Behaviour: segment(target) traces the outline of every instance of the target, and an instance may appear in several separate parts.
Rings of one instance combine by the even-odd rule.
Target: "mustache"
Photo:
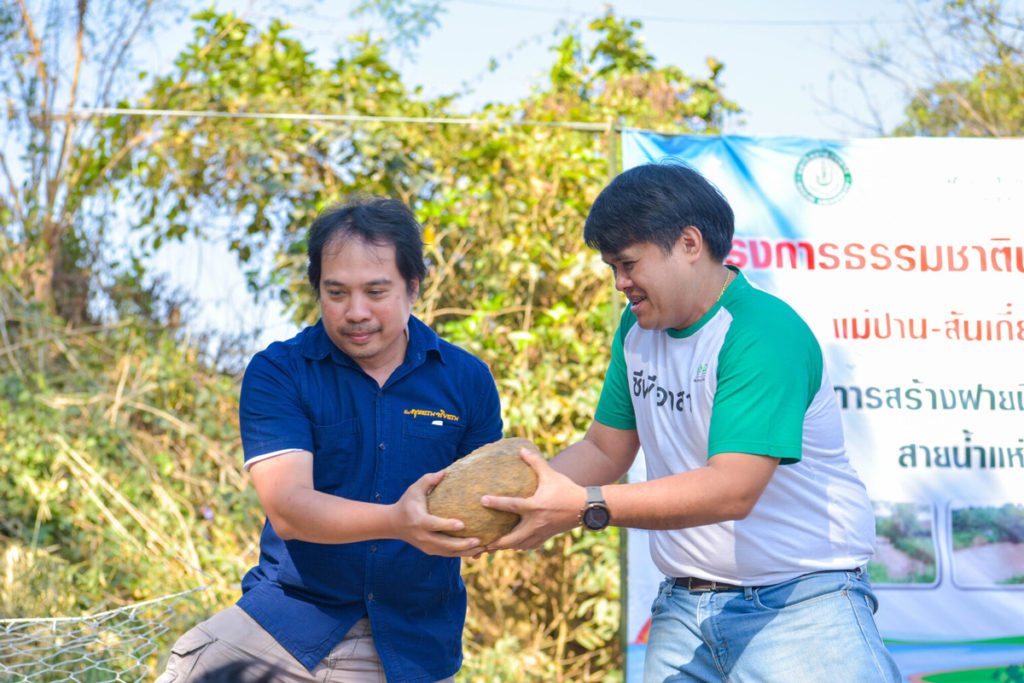
[[[381,328],[375,325],[352,325],[339,328],[339,332],[346,335],[358,335],[379,332]]]

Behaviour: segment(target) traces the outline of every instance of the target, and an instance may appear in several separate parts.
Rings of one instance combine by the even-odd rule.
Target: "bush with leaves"
[[[20,276],[16,268],[0,273],[0,441],[4,446],[0,467],[0,568],[0,615],[7,617],[72,617],[100,612],[208,584],[196,600],[182,604],[175,631],[233,599],[241,571],[255,560],[254,533],[262,519],[258,503],[241,469],[237,431],[237,383],[234,377],[210,369],[195,344],[182,343],[179,329],[127,321],[71,327],[14,287]]]

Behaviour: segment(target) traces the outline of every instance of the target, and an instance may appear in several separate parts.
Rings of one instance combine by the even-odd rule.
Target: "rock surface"
[[[477,537],[484,546],[509,532],[519,522],[519,514],[485,508],[480,503],[480,497],[486,494],[501,496],[530,497],[538,487],[536,473],[520,458],[520,449],[524,447],[538,453],[539,449],[528,439],[515,437],[504,439],[482,446],[449,466],[442,481],[427,494],[427,509],[431,514],[442,517],[459,519],[465,523],[464,530],[446,533],[461,537]]]

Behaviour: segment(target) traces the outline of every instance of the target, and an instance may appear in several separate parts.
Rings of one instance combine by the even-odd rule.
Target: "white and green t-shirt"
[[[655,565],[667,576],[690,576],[745,585],[769,585],[814,571],[854,568],[866,564],[874,549],[874,517],[865,487],[847,459],[840,415],[819,344],[804,321],[783,301],[753,286],[739,272],[720,300],[699,322],[684,330],[647,330],[640,328],[628,307],[613,340],[612,357],[596,413],[597,421],[617,429],[637,429],[650,480],[702,467],[718,452],[740,452],[780,458],[780,465],[748,518],[684,529],[650,532],[650,548]]]

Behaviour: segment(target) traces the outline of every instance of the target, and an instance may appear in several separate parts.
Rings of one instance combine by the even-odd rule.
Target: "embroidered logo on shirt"
[[[459,422],[460,418],[459,416],[448,413],[444,410],[406,409],[403,414],[410,415],[415,419],[422,417],[424,418],[438,418],[452,422]],[[434,424],[438,421],[435,419]]]
[[[708,363],[703,363],[698,366],[696,374],[693,381],[696,382],[705,381],[708,368]]]

